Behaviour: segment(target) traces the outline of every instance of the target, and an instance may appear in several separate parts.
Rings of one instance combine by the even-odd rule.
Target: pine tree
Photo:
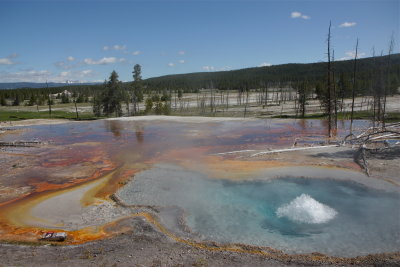
[[[102,95],[102,99],[101,99],[103,111],[107,116],[111,115],[113,112],[117,116],[122,116],[122,106],[121,108],[122,95],[120,82],[118,79],[118,74],[114,70],[110,75],[109,80],[105,85],[105,89]]]
[[[2,106],[6,106],[7,104],[4,96],[1,96],[0,99],[0,105]]]
[[[137,63],[134,67],[133,74],[133,89],[132,96],[133,110],[132,114],[135,115],[138,110],[138,103],[142,101],[143,101],[142,84],[141,70],[141,66],[138,64]]]
[[[14,106],[19,106],[20,105],[20,101],[19,94],[17,94],[14,100],[13,105]]]

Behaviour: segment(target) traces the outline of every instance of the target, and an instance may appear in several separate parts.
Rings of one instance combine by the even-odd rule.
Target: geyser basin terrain
[[[225,243],[239,243],[276,248],[289,253],[309,253],[317,251],[328,255],[345,257],[395,251],[400,247],[399,211],[398,204],[400,199],[398,192],[382,190],[388,186],[383,181],[381,187],[374,181],[371,187],[351,180],[352,175],[359,179],[358,173],[346,172],[348,181],[332,179],[327,176],[318,178],[302,178],[292,175],[280,175],[279,180],[267,175],[268,171],[264,172],[263,178],[258,176],[253,180],[242,182],[235,182],[219,179],[211,179],[199,172],[189,171],[175,165],[167,164],[158,164],[151,169],[137,174],[134,180],[118,191],[118,195],[126,204],[165,207],[177,206],[185,212],[187,225],[201,240],[210,240]],[[172,225],[168,225],[169,219],[164,219],[162,213],[160,220],[172,231],[180,231]],[[365,176],[365,182],[373,180]]]

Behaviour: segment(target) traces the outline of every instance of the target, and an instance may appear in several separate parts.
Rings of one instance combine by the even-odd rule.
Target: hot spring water
[[[152,169],[139,173],[134,180],[117,193],[127,203],[141,205],[151,205],[164,207],[177,206],[185,211],[187,224],[201,239],[227,243],[239,243],[276,248],[291,253],[310,253],[316,251],[335,256],[352,256],[395,251],[400,247],[399,208],[399,194],[371,188],[356,182],[331,179],[299,178],[292,177],[238,182],[208,178],[201,173],[188,171],[174,165],[159,164]],[[166,225],[173,231],[172,226]]]

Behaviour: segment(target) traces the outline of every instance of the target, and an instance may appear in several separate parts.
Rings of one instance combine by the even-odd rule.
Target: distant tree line
[[[337,118],[337,113],[343,111],[344,98],[353,98],[357,96],[374,96],[374,119],[379,120],[384,119],[386,103],[386,96],[398,93],[400,82],[400,54],[392,54],[392,48],[386,56],[375,56],[371,58],[357,59],[342,61],[335,61],[333,52],[328,48],[329,53],[328,62],[304,64],[288,64],[266,67],[251,68],[239,70],[219,72],[209,72],[171,75],[143,80],[141,75],[142,71],[141,67],[138,63],[133,67],[132,76],[132,82],[122,83],[114,70],[103,84],[44,88],[25,88],[9,90],[0,90],[0,105],[22,105],[35,106],[48,105],[51,114],[51,106],[60,103],[74,103],[78,119],[77,103],[91,102],[95,116],[113,116],[147,114],[169,114],[172,108],[182,110],[189,107],[189,103],[183,97],[183,93],[197,93],[196,101],[198,110],[200,114],[210,113],[214,115],[218,108],[229,109],[229,93],[233,91],[237,92],[237,105],[244,105],[244,117],[249,107],[250,92],[257,92],[257,103],[265,107],[272,102],[279,105],[288,100],[295,100],[296,114],[303,118],[307,112],[307,105],[310,98],[318,97],[334,129]],[[67,94],[61,92],[68,90]]]
[[[193,73],[187,74],[170,75],[148,79],[143,82],[146,87],[160,92],[164,89],[171,90],[176,90],[180,89],[186,92],[197,92],[200,88],[209,89],[212,87],[223,90],[230,89],[260,88],[260,84],[269,84],[288,83],[302,81],[306,81],[315,87],[318,84],[325,84],[326,80],[326,61],[320,63],[298,64],[287,64],[265,67],[260,67],[229,71]],[[387,62],[389,56],[381,56],[377,57],[358,59],[358,67],[357,82],[358,86],[356,90],[357,94],[370,94],[372,79],[371,74],[376,69],[376,65],[382,64]],[[335,61],[336,83],[351,83],[353,71],[353,60],[348,60],[344,61]],[[391,93],[396,93],[397,88],[400,84],[400,54],[395,54],[390,56],[391,66],[388,79],[391,80],[391,88],[389,89]],[[343,87],[342,93],[346,97],[351,96],[351,90],[347,87]]]
[[[137,103],[137,99],[142,100],[144,94],[160,94],[185,93],[191,92],[195,93],[202,89],[237,90],[257,89],[267,85],[271,87],[281,84],[291,84],[306,81],[315,91],[319,96],[323,91],[326,81],[326,62],[319,63],[299,64],[287,64],[265,67],[260,67],[229,71],[193,73],[188,74],[170,75],[142,80],[140,75],[132,82],[122,83],[120,87],[135,87],[135,95],[131,95],[131,101]],[[382,72],[389,61],[390,67],[384,70],[385,77],[381,77],[386,86],[388,95],[397,93],[400,85],[400,54],[394,54],[383,56],[375,56],[371,58],[357,59],[357,79],[355,91],[355,95],[373,95],[377,83],[376,79],[377,73]],[[104,83],[95,85],[80,85],[64,87],[38,88],[24,88],[8,90],[0,90],[0,104],[20,104],[26,99],[30,104],[37,103],[45,105],[49,94],[59,93],[66,89],[79,98],[78,102],[86,102],[104,89]],[[347,98],[352,96],[353,72],[353,60],[335,61],[335,82],[339,98]]]

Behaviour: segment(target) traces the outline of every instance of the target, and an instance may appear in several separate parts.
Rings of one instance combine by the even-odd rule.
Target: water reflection
[[[231,121],[214,121],[199,123],[184,123],[173,121],[153,121],[103,120],[86,122],[31,126],[28,130],[7,136],[7,141],[20,140],[33,140],[39,137],[41,141],[48,141],[52,145],[24,151],[27,156],[11,158],[5,154],[0,155],[0,169],[13,171],[0,173],[0,185],[11,187],[14,193],[9,195],[5,198],[0,198],[0,202],[15,198],[22,194],[20,188],[25,188],[27,194],[39,189],[45,190],[42,184],[55,184],[59,187],[70,184],[83,182],[88,179],[95,179],[103,174],[123,165],[127,172],[137,170],[137,165],[152,164],[162,161],[170,162],[185,161],[191,161],[198,165],[206,157],[211,154],[231,151],[272,149],[282,147],[292,147],[296,137],[298,145],[313,144],[319,141],[326,141],[326,122],[319,120],[289,120],[261,119],[259,120]],[[343,129],[348,126],[349,122],[342,122],[338,133],[339,137],[347,133]],[[355,121],[355,127],[369,125],[364,121]],[[26,168],[13,168],[12,165],[27,166]]]
[[[134,128],[137,142],[140,144],[142,144],[144,141],[144,126],[140,124],[135,124]]]
[[[114,137],[119,138],[121,135],[121,131],[123,130],[123,126],[121,121],[113,120],[105,120],[104,122],[107,130],[112,132]]]
[[[305,131],[307,128],[307,121],[303,119],[299,119],[301,120],[298,120],[298,124],[303,131]]]

